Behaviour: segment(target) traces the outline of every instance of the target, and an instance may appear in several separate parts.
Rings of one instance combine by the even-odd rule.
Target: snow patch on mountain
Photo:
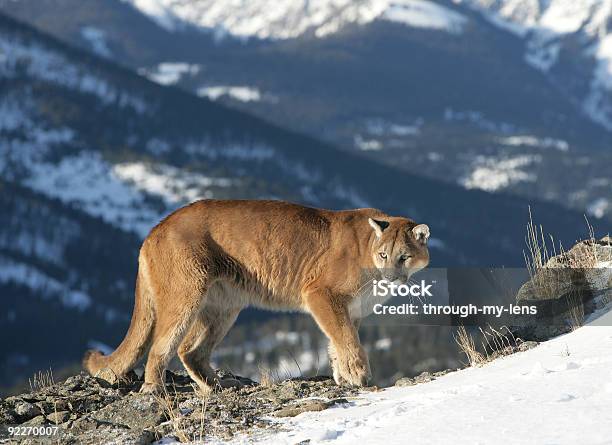
[[[308,33],[321,37],[337,32],[348,24],[364,25],[378,19],[396,22],[408,26],[460,33],[468,19],[461,14],[437,3],[427,0],[283,0],[271,3],[260,0],[245,2],[241,0],[122,0],[131,4],[167,30],[175,31],[185,24],[213,30],[217,36],[225,34],[246,38],[255,37],[265,39],[284,39],[293,38]]]
[[[25,185],[41,193],[71,204],[120,228],[143,236],[167,213],[175,208],[198,199],[214,197],[211,187],[228,187],[234,183],[229,179],[208,177],[199,173],[185,171],[168,165],[158,164],[154,165],[138,162],[111,164],[103,159],[97,152],[83,151],[77,155],[64,157],[58,163],[40,162],[29,165],[29,178],[24,181]],[[157,199],[159,203],[151,202],[151,198]]]
[[[598,198],[591,203],[587,208],[587,213],[597,218],[601,218],[604,217],[612,205],[609,199],[603,198]]]
[[[138,69],[138,74],[142,75],[154,82],[164,85],[172,85],[178,83],[184,75],[188,75],[193,76],[199,73],[201,66],[197,64],[191,64],[183,62],[164,62],[151,69],[149,68],[142,68]]]
[[[144,100],[126,92],[118,89],[106,80],[91,73],[91,71],[73,62],[57,52],[31,41],[27,42],[20,38],[5,34],[0,37],[0,78],[9,79],[20,77],[25,74],[30,77],[63,87],[72,89],[97,96],[105,104],[113,104],[123,107],[130,107],[140,113],[144,113],[148,107]]]
[[[469,189],[480,189],[491,192],[497,191],[519,182],[535,182],[536,176],[523,170],[523,168],[541,161],[541,157],[534,155],[523,155],[512,157],[500,158],[493,156],[488,156],[478,155],[474,161],[475,167],[468,176],[460,180],[460,184]]]
[[[15,261],[3,255],[0,255],[0,283],[13,283],[25,286],[33,290],[43,298],[47,299],[52,298],[58,298],[62,304],[69,308],[74,308],[80,310],[84,310],[91,306],[92,300],[90,296],[79,290],[71,289],[61,282],[49,276],[32,266]]]
[[[168,30],[173,31],[181,28],[181,20],[177,17],[175,15],[167,3],[161,0],[122,0],[123,2],[132,4],[136,8],[148,16],[160,26]]]
[[[197,95],[201,97],[206,97],[212,100],[217,100],[223,96],[227,96],[235,100],[242,102],[258,102],[264,100],[268,102],[275,102],[278,100],[274,96],[267,94],[261,93],[259,89],[257,88],[246,86],[207,86],[205,87],[200,87],[197,91]]]
[[[466,122],[472,124],[478,128],[487,131],[504,134],[511,134],[516,132],[517,128],[513,124],[506,122],[497,122],[490,119],[481,112],[476,110],[455,110],[447,106],[443,113],[443,119],[448,122]]]
[[[108,58],[112,58],[112,53],[109,48],[106,39],[106,33],[102,30],[98,28],[90,26],[86,26],[81,28],[81,35],[89,44],[93,52],[103,57]]]
[[[34,190],[51,197],[58,198],[63,202],[68,203],[125,230],[134,231],[141,235],[146,234],[153,224],[161,219],[161,213],[145,201],[145,196],[129,184],[113,174],[113,167],[96,152],[83,151],[77,155],[64,157],[58,163],[44,162],[33,163],[29,169],[29,178],[24,181],[25,185]]]
[[[382,14],[381,18],[414,27],[421,28],[426,28],[446,31],[450,33],[459,34],[463,31],[463,27],[467,22],[467,18],[460,14],[445,7],[430,1],[414,0],[402,0],[404,1],[391,2],[384,13]]]
[[[132,184],[136,189],[152,195],[161,197],[169,204],[192,202],[198,199],[212,197],[213,193],[207,189],[213,186],[220,187],[231,187],[235,181],[227,178],[219,178],[209,177],[199,173],[189,172],[167,165],[150,165],[140,162],[118,164],[113,166],[113,174],[122,181]]]
[[[375,139],[367,139],[362,136],[358,134],[354,136],[354,142],[355,146],[361,150],[366,151],[377,151],[382,150],[383,144],[379,141]]]
[[[535,136],[527,135],[517,135],[500,138],[497,139],[499,143],[506,146],[520,146],[540,148],[546,149],[550,148],[565,152],[569,151],[569,145],[567,141],[551,138],[539,138]]]

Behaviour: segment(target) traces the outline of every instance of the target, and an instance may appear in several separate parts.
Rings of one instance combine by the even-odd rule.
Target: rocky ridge
[[[307,411],[320,411],[335,405],[349,403],[358,393],[357,389],[337,386],[330,377],[291,379],[278,383],[264,385],[229,373],[221,373],[221,379],[237,379],[242,386],[204,395],[199,393],[190,378],[183,373],[167,371],[166,394],[150,395],[138,393],[143,381],[133,374],[111,386],[106,380],[81,374],[70,377],[63,382],[0,400],[0,439],[0,443],[36,443],[85,444],[117,443],[126,444],[148,444],[163,438],[184,442],[208,439],[227,440],[241,433],[281,428],[274,418],[291,417]],[[58,426],[56,436],[35,436],[27,432],[29,427]],[[10,437],[8,426],[19,426],[23,435]]]

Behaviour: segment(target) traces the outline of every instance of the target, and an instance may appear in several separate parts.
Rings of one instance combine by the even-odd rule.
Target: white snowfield
[[[440,4],[427,0],[281,0],[271,2],[264,0],[122,0],[131,4],[164,28],[171,31],[182,28],[186,24],[202,28],[213,29],[218,37],[227,34],[244,38],[283,39],[292,38],[312,31],[319,38],[334,33],[349,24],[363,25],[376,20],[387,20],[413,27],[431,29],[459,34],[467,22],[467,17]]]
[[[612,311],[595,321],[599,326],[587,326],[544,343],[533,349],[497,360],[482,367],[467,369],[449,374],[432,382],[411,387],[401,387],[365,394],[349,404],[314,413],[305,413],[280,423],[286,431],[271,435],[240,437],[234,443],[253,443],[295,444],[305,440],[315,443],[359,444],[488,444],[495,443],[518,444],[612,444]]]

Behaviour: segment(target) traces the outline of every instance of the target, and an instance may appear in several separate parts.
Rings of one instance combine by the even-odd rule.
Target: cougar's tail
[[[143,262],[141,262],[136,283],[136,288],[134,309],[128,331],[123,341],[113,353],[107,356],[96,350],[90,350],[85,353],[82,363],[84,368],[93,376],[101,369],[110,368],[118,376],[124,375],[135,366],[138,361],[144,354],[148,346],[153,328],[154,318],[150,288],[144,279],[142,271]]]

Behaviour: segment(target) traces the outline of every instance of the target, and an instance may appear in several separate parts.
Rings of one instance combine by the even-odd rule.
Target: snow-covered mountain
[[[549,0],[545,1],[525,0],[454,0],[458,3],[464,3],[484,12],[486,17],[493,23],[523,38],[526,43],[525,61],[548,75],[578,100],[585,112],[596,122],[612,131],[612,2],[608,0]],[[563,71],[569,69],[576,71],[585,70],[583,79],[572,79],[580,85],[570,85],[564,77]]]
[[[607,443],[612,433],[612,326],[612,312],[608,312],[603,320],[541,344],[533,349],[496,360],[481,367],[470,368],[448,374],[431,382],[409,387],[395,387],[363,394],[342,405],[319,412],[304,413],[292,418],[278,421],[280,432],[236,437],[231,443],[263,443],[286,444],[305,443],[352,444],[357,441],[370,444],[401,444],[412,442],[423,444],[453,443],[458,444],[489,443],[549,443],[562,444],[589,443]]]
[[[504,1],[380,0],[354,1],[336,0],[259,2],[196,0],[0,0],[0,9],[33,24],[74,45],[123,64],[158,83],[177,86],[195,94],[252,113],[282,126],[308,134],[381,163],[464,187],[551,201],[587,214],[592,218],[605,218],[612,214],[608,166],[611,162],[609,121],[611,102],[609,91],[609,1]]]
[[[174,31],[188,25],[211,30],[219,38],[228,34],[236,37],[270,39],[282,39],[293,38],[306,34],[322,37],[341,31],[345,26],[366,24],[376,20],[385,20],[416,27],[436,29],[459,34],[468,21],[467,17],[433,1],[425,0],[292,0],[283,0],[275,2],[231,0],[227,1],[205,0],[124,0],[150,17],[169,31]]]
[[[577,49],[581,60],[569,60],[569,64],[593,64],[591,75],[584,80],[586,89],[581,101],[584,111],[596,122],[612,132],[612,3],[608,0],[452,0],[457,8],[452,8],[442,2],[426,0],[317,0],[284,0],[271,4],[265,1],[171,0],[124,0],[150,17],[166,29],[172,31],[186,24],[212,31],[218,37],[228,34],[236,37],[270,39],[287,39],[310,34],[320,38],[342,31],[346,26],[367,24],[376,20],[390,21],[412,27],[439,30],[457,34],[471,24],[470,17],[460,11],[461,6],[466,5],[483,14],[491,23],[520,37],[525,41],[525,62],[546,73],[550,73],[563,58],[574,56]]]

